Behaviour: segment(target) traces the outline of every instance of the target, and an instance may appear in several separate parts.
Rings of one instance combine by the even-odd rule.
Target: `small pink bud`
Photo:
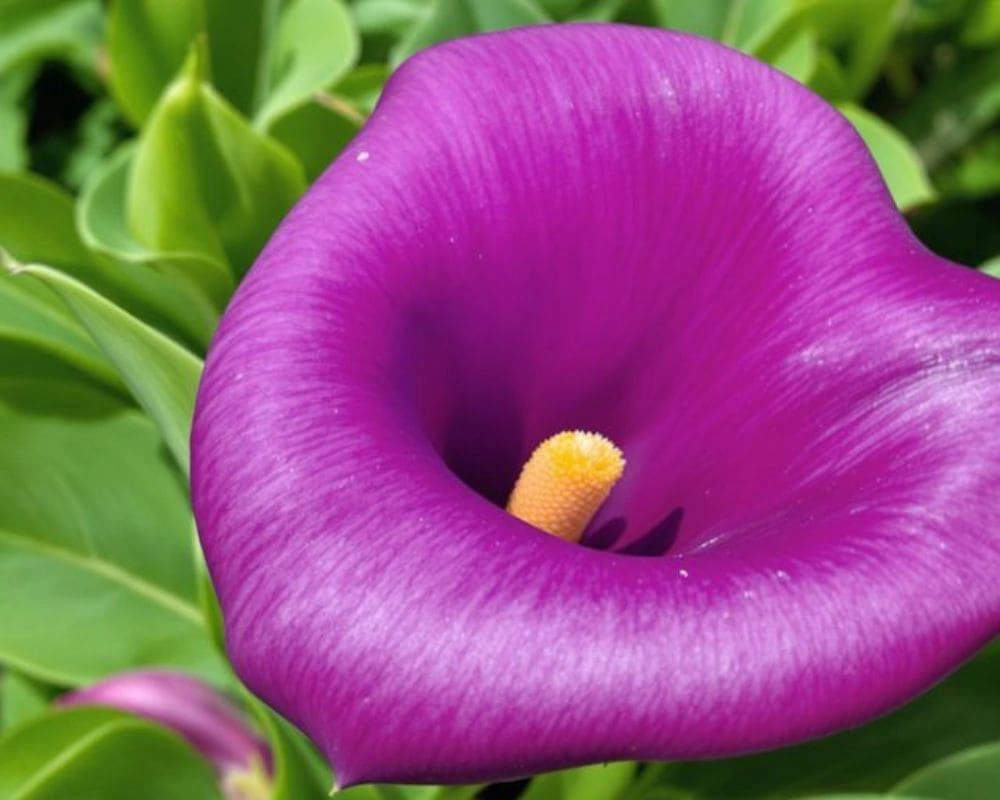
[[[239,709],[217,689],[185,673],[165,670],[140,670],[114,675],[104,680],[60,697],[56,704],[65,707],[94,705],[110,707],[129,712],[170,729],[186,740],[215,767],[227,800],[265,800],[270,794],[272,765],[270,752],[264,740],[252,729]]]

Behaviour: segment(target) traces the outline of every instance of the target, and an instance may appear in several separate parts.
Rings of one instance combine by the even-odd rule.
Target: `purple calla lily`
[[[513,777],[592,761],[723,756],[779,746],[861,723],[924,691],[1000,631],[1000,446],[1000,283],[930,254],[910,234],[862,141],[836,111],[782,74],[721,46],[681,34],[625,27],[574,25],[518,30],[444,44],[411,59],[393,77],[370,123],[286,219],[237,293],[209,354],[197,406],[192,446],[194,503],[203,545],[225,615],[229,651],[242,679],[319,743],[343,786],[367,781],[466,782]],[[537,443],[573,427],[600,432],[620,446],[629,466],[578,545],[542,533],[502,509],[520,468]]]
[[[96,705],[120,709],[152,721],[172,730],[184,739],[216,768],[226,800],[266,800],[270,795],[271,756],[267,745],[249,726],[237,708],[216,690],[199,680],[180,672],[150,669],[118,674],[60,697],[56,703],[64,707]]]

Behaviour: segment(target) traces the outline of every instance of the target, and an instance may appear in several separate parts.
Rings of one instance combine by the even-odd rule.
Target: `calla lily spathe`
[[[194,503],[205,552],[224,612],[230,656],[248,686],[310,734],[333,764],[339,782],[473,782],[598,761],[724,756],[787,744],[867,721],[928,688],[995,635],[1000,627],[1000,346],[1000,284],[925,251],[907,229],[862,141],[836,111],[786,76],[721,46],[682,34],[617,26],[573,25],[511,31],[444,44],[415,57],[396,72],[369,124],[289,215],[239,290],[214,341],[199,394],[192,444]],[[502,510],[519,469],[535,444],[562,429],[605,433],[623,450],[629,467],[578,546],[545,535]]]

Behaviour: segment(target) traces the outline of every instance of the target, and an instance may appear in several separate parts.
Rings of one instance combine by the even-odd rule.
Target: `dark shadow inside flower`
[[[624,517],[616,517],[607,521],[599,528],[589,533],[581,544],[595,549],[615,551],[625,555],[648,556],[659,556],[667,554],[678,538],[685,511],[679,507],[674,509],[659,522],[633,541],[620,549],[616,547],[627,527],[627,523]]]
[[[476,403],[467,397],[459,402],[455,416],[450,420],[445,436],[442,455],[448,467],[472,489],[501,508],[506,502],[521,465],[522,423],[512,404],[501,402]]]
[[[619,541],[627,526],[627,522],[624,517],[619,516],[608,520],[595,530],[588,532],[581,543],[585,546],[600,550],[610,550]]]

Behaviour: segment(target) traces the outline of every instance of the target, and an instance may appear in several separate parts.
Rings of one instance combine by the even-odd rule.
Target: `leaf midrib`
[[[138,726],[129,720],[112,720],[105,723],[60,752],[33,775],[14,795],[10,800],[24,800],[44,785],[62,769],[83,754],[96,743],[112,734],[118,729],[125,729]]]
[[[111,562],[90,556],[86,556],[69,549],[42,542],[24,535],[0,528],[0,541],[6,541],[15,547],[30,551],[74,565],[79,569],[105,578],[193,623],[200,628],[205,628],[205,622],[197,606],[185,600],[169,591],[131,573]]]

